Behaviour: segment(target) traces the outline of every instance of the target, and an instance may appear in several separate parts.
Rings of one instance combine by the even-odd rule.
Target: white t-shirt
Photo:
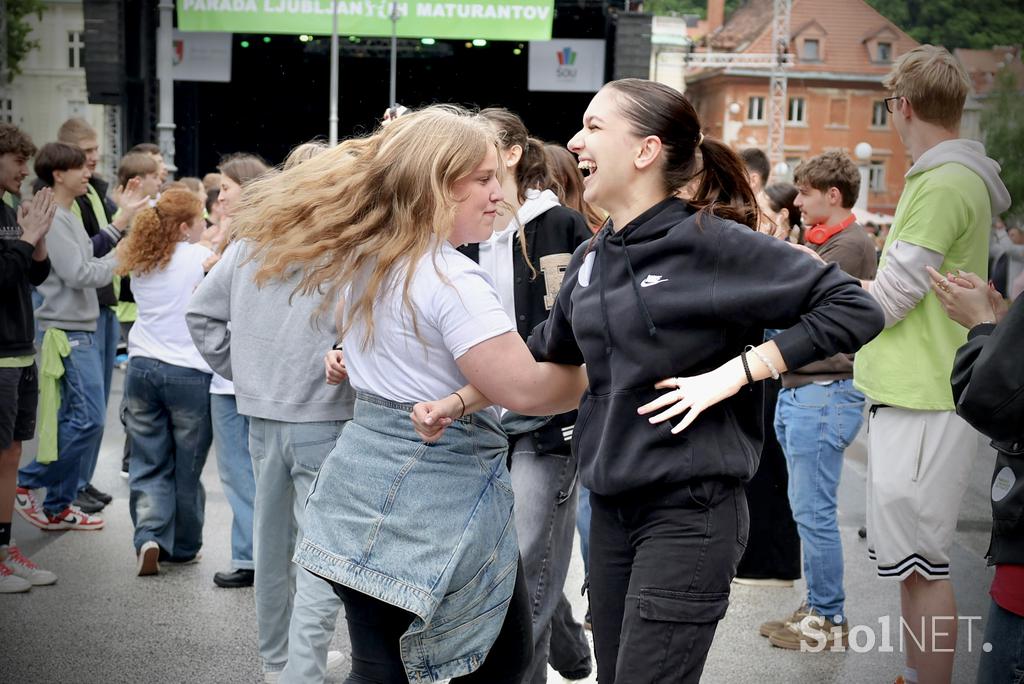
[[[128,346],[129,356],[149,357],[173,365],[196,369],[208,373],[213,372],[195,347],[186,324],[186,309],[193,292],[204,278],[203,262],[214,253],[204,246],[180,242],[175,247],[171,260],[165,268],[139,275],[132,274],[131,286],[138,308],[138,315],[129,335]]]
[[[396,401],[411,403],[442,398],[468,383],[456,364],[457,359],[475,345],[515,329],[497,297],[491,278],[475,263],[445,243],[436,257],[436,265],[450,282],[445,283],[435,269],[433,252],[420,258],[410,286],[409,296],[416,315],[421,339],[417,338],[410,313],[403,304],[401,281],[386,301],[379,301],[373,310],[374,332],[372,343],[363,348],[364,323],[355,323],[342,340],[351,383],[354,388]]]

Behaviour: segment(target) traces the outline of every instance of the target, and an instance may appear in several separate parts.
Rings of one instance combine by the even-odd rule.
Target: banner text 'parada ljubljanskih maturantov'
[[[397,34],[402,37],[425,37],[454,39],[525,40],[547,40],[551,38],[554,0],[402,0],[396,3],[400,17],[397,23]],[[177,0],[178,28],[183,31],[207,31],[245,33],[330,34],[332,27],[332,0]],[[392,0],[338,0],[338,31],[346,35],[369,36],[390,36],[392,31],[390,17]]]

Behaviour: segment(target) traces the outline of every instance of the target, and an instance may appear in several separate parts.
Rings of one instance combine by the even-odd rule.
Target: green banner
[[[551,39],[554,0],[406,0],[396,3],[399,16],[397,32],[400,37],[415,38],[512,40],[518,41]],[[183,31],[204,31],[244,33],[310,34],[330,35],[332,27],[332,0],[177,0],[178,28]],[[343,35],[372,36],[391,36],[391,0],[337,0],[338,30]]]

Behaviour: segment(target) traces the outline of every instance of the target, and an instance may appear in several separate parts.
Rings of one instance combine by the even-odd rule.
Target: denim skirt
[[[508,441],[497,420],[483,413],[456,420],[435,444],[425,444],[415,433],[410,418],[411,406],[358,391],[353,416],[320,470],[306,501],[304,534],[293,560],[312,573],[413,613],[416,617],[400,641],[403,660],[410,682],[433,682],[468,674],[480,666],[501,629],[516,579],[518,548],[513,519],[513,495],[506,460]]]

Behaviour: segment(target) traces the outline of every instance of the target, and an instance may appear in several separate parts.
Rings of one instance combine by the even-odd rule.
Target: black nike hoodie
[[[774,339],[790,369],[842,352],[853,353],[882,330],[885,320],[877,304],[855,281],[833,264],[825,266],[789,245],[731,221],[696,212],[682,200],[670,197],[647,210],[616,234],[610,224],[574,253],[557,299],[547,320],[535,328],[528,343],[536,359],[575,365],[586,363],[589,385],[581,402],[572,445],[580,460],[582,482],[596,494],[615,495],[646,486],[717,477],[749,479],[756,470],[763,435],[761,387],[758,383],[709,408],[679,436],[669,432],[679,418],[652,426],[636,409],[664,392],[653,385],[666,377],[695,375],[712,370],[741,353],[747,344],[760,345],[765,328],[785,329]]]

